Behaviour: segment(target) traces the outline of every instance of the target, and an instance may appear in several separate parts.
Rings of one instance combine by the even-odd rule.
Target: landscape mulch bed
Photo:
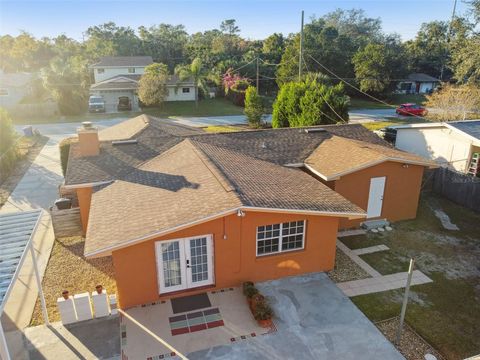
[[[396,334],[399,322],[399,317],[386,320],[375,323],[375,324],[388,340],[392,342],[399,352],[408,360],[424,360],[426,354],[432,354],[439,360],[444,360],[445,358],[429,344],[409,326],[405,322],[403,329],[400,344],[398,345],[395,344]]]
[[[341,250],[337,248],[334,268],[332,271],[328,272],[328,276],[336,283],[344,282],[349,281],[358,280],[371,277],[370,275],[364,271],[361,267],[354,262]]]
[[[60,321],[60,316],[56,304],[57,298],[62,297],[62,290],[68,290],[71,295],[87,292],[95,291],[96,285],[102,285],[105,290],[110,294],[116,294],[116,285],[113,265],[111,257],[105,257],[87,260],[83,255],[84,249],[84,238],[79,236],[56,239],[50,257],[43,280],[43,288],[45,296],[49,318],[50,322]],[[37,301],[30,325],[33,326],[43,324],[43,318],[39,299]]]
[[[1,181],[0,178],[0,208],[3,206],[17,185],[23,177],[48,140],[48,138],[43,136],[36,136],[31,138],[25,138],[25,141],[21,141],[18,151],[19,151],[20,158],[16,164],[14,169],[5,180]]]

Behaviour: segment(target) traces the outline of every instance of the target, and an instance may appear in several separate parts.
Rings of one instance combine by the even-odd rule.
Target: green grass
[[[249,128],[246,126],[232,126],[226,125],[224,126],[209,126],[202,129],[206,131],[207,132],[213,133],[224,132],[235,132],[245,130]]]
[[[159,108],[145,108],[144,113],[158,117],[177,116],[216,116],[239,115],[243,115],[243,107],[236,106],[231,102],[223,98],[219,98],[215,99],[207,99],[199,101],[198,108],[196,108],[194,101],[182,101],[165,103]]]
[[[480,278],[478,266],[478,260],[480,256],[480,236],[478,230],[480,215],[437,196],[428,194],[422,196],[416,220],[394,223],[394,231],[381,234],[369,234],[341,240],[348,246],[355,248],[371,246],[382,243],[390,247],[389,251],[363,255],[363,259],[383,275],[403,271],[408,268],[408,259],[414,256],[416,260],[415,268],[421,270],[433,279],[433,283],[413,286],[406,317],[408,324],[432,345],[449,359],[461,359],[478,353],[480,346],[479,326],[480,322],[479,300],[480,294]],[[352,301],[373,321],[383,320],[399,315],[403,290],[396,290],[354,297]],[[432,211],[436,208],[442,208],[461,230],[456,232],[445,230]]]
[[[426,99],[424,95],[414,95],[416,94],[404,95],[399,94],[395,95],[391,95],[387,98],[382,100],[389,105],[387,105],[373,99],[367,98],[358,98],[354,97],[350,98],[350,109],[387,109],[392,107],[390,105],[396,106],[405,103],[412,103],[423,104]]]

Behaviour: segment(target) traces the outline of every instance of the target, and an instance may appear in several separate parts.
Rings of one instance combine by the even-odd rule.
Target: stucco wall
[[[194,101],[195,99],[194,87],[192,86],[178,86],[178,88],[175,86],[168,86],[168,90],[169,92],[166,101]],[[184,88],[188,88],[189,92],[188,93],[184,93],[182,89]]]
[[[144,72],[145,67],[135,67],[131,67],[136,69],[134,73],[129,73],[128,69],[130,68],[128,67],[119,67],[111,68],[105,67],[103,73],[99,73],[97,68],[94,69],[94,73],[95,83],[97,83],[114,77],[120,75],[134,75],[143,74]]]
[[[185,292],[174,294],[159,294],[155,253],[155,242],[198,235],[213,234],[214,268],[214,285],[209,290],[239,285],[245,280],[260,281],[311,272],[326,271],[332,269],[334,265],[336,236],[338,225],[338,218],[334,217],[309,216],[288,214],[252,212],[246,212],[245,218],[232,215],[202,224],[153,240],[141,243],[113,252],[113,256],[120,307],[126,308],[155,301],[163,297],[184,296]],[[260,257],[256,257],[256,226],[265,225],[297,220],[306,220],[305,249]],[[189,295],[206,289],[190,290]]]
[[[81,220],[82,224],[83,234],[86,234],[86,229],[87,229],[89,213],[92,193],[92,188],[90,187],[87,187],[83,188],[79,188],[76,190],[77,194],[78,201],[80,209]]]
[[[448,165],[459,171],[464,172],[467,166],[467,160],[469,158],[472,141],[463,136],[455,131],[445,127],[439,127],[435,128],[417,128],[397,129],[397,134],[395,147],[402,150],[417,154],[424,157],[437,161],[441,164]]]
[[[402,163],[390,162],[386,162],[381,164],[344,176],[334,182],[332,188],[337,192],[366,211],[367,210],[371,178],[385,176],[386,178],[381,216],[378,218],[385,218],[391,221],[396,221],[416,218],[417,210],[424,168],[423,166],[409,165],[405,168]],[[340,228],[349,228],[358,227],[364,219],[349,220],[344,218],[340,220]]]

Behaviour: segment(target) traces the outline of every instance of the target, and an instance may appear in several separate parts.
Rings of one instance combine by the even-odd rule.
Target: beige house
[[[153,63],[152,57],[148,56],[126,56],[122,57],[102,57],[98,63],[92,66],[95,82],[90,88],[90,94],[100,96],[104,99],[106,112],[116,112],[120,97],[128,97],[132,106],[132,111],[139,111],[141,106],[137,93],[138,85],[139,81],[147,66]],[[169,92],[166,101],[195,101],[193,81],[181,81],[173,74],[169,79],[167,86]]]

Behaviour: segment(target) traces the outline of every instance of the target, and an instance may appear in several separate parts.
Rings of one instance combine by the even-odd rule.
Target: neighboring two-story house
[[[148,56],[110,56],[108,57],[102,57],[99,62],[92,66],[95,83],[91,86],[90,91],[91,95],[95,95],[102,96],[105,102],[105,108],[107,112],[113,112],[117,111],[120,98],[125,97],[129,97],[132,112],[140,110],[140,104],[137,92],[139,81],[147,66],[153,63],[152,57]],[[169,92],[166,101],[194,101],[194,86],[193,81],[184,81],[180,82],[176,76],[170,76],[167,85]]]

